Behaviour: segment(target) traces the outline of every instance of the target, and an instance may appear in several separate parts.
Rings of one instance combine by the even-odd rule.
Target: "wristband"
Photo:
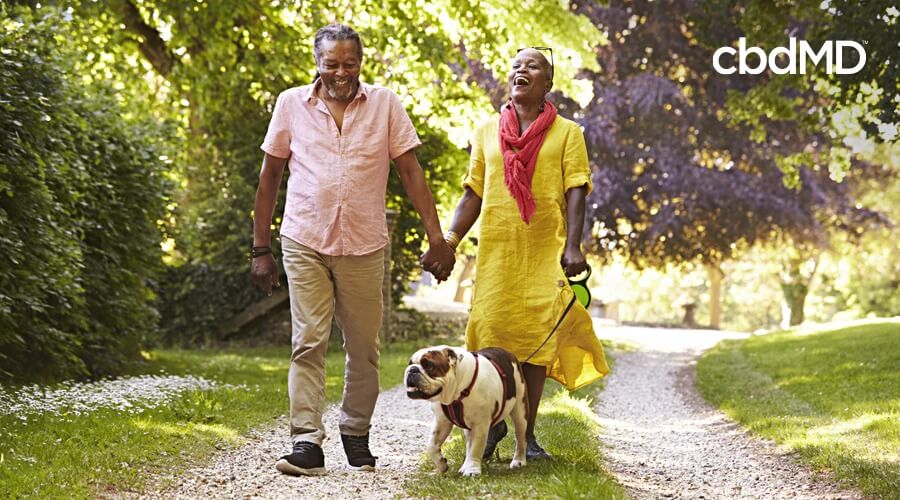
[[[265,255],[272,254],[271,247],[267,246],[260,247],[251,247],[251,257],[256,258]]]

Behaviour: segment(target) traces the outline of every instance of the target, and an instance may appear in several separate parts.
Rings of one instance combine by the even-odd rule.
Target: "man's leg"
[[[307,247],[283,237],[282,242],[284,266],[289,286],[292,322],[292,351],[288,385],[290,401],[290,432],[294,443],[305,441],[321,445],[325,435],[322,419],[325,403],[325,358],[334,310],[333,284],[330,273],[322,256]]]
[[[382,287],[384,275],[384,257],[382,249],[363,256],[346,256],[335,258],[333,269],[335,285],[335,316],[343,334],[346,354],[345,381],[339,428],[341,433],[350,436],[364,436],[369,433],[370,423],[378,395],[379,333],[382,321]]]

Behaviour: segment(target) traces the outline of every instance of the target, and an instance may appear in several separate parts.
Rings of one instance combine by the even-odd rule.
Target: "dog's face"
[[[455,378],[457,364],[465,353],[465,349],[443,345],[441,346],[429,347],[421,349],[412,355],[405,373],[404,378],[408,397],[415,399],[421,399],[430,400],[439,396],[445,388],[451,384]]]

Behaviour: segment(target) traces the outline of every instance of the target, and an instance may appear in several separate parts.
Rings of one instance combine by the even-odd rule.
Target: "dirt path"
[[[225,451],[215,456],[210,463],[191,470],[176,478],[160,478],[160,483],[171,482],[172,486],[139,494],[125,495],[132,498],[357,498],[375,499],[404,497],[402,483],[418,469],[432,418],[429,405],[408,399],[402,386],[382,393],[376,407],[370,441],[373,454],[378,456],[378,469],[374,472],[355,472],[348,468],[337,429],[338,411],[336,406],[330,407],[323,417],[329,437],[323,446],[328,474],[323,477],[293,477],[280,474],[274,467],[275,461],[290,449],[286,416],[270,429],[252,435],[250,442],[236,449]]]
[[[858,492],[839,488],[827,478],[813,472],[775,445],[749,435],[702,399],[694,387],[695,364],[699,353],[721,339],[742,335],[703,331],[600,327],[605,336],[639,345],[638,351],[618,353],[613,371],[595,407],[601,419],[607,467],[627,489],[632,498],[862,498]]]

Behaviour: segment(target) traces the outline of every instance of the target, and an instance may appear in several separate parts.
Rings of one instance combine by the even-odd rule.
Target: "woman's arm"
[[[583,185],[569,189],[566,193],[567,207],[566,217],[567,225],[567,234],[565,248],[562,261],[562,265],[565,269],[567,277],[575,276],[585,271],[587,266],[581,247],[581,241],[584,222],[585,202],[587,187]]]
[[[480,215],[482,200],[471,188],[466,187],[454,213],[452,221],[450,225],[449,231],[455,233],[459,240],[462,240],[474,224]]]

